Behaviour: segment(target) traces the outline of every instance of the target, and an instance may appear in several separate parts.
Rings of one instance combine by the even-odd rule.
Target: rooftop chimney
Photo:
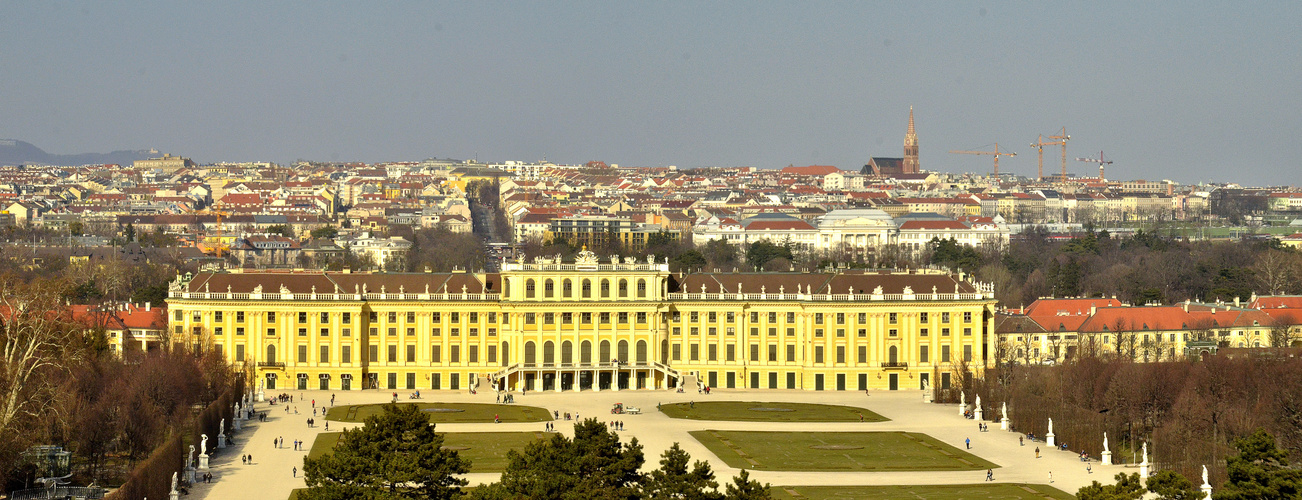
[[[1090,314],[1092,316],[1094,316],[1096,314],[1097,310],[1096,306],[1092,304],[1091,303]]]
[[[1240,307],[1241,302],[1240,297],[1236,296],[1234,300],[1234,304],[1236,308]]]
[[[145,311],[148,312],[151,310],[151,302],[146,302],[145,305]]]

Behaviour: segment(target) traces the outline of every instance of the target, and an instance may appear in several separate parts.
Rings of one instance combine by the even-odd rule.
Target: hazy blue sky
[[[1096,174],[1096,167],[1073,159],[1103,152],[1113,161],[1108,177],[1302,184],[1302,2],[843,2],[519,2],[350,2],[337,4],[262,2],[0,2],[0,137],[27,140],[55,154],[153,147],[200,161],[324,159],[375,161],[444,157],[577,163],[592,160],[639,166],[779,166],[821,164],[856,170],[871,156],[900,156],[909,105],[915,106],[923,169],[987,172],[990,157],[946,154],[948,150],[988,148],[996,141],[1020,156],[1001,160],[1001,170],[1034,175],[1037,159],[1029,143],[1066,125],[1070,172]],[[1046,147],[1046,171],[1060,169],[1059,151]]]

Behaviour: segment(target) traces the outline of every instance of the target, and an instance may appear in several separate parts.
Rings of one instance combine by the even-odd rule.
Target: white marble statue
[[[1202,467],[1202,477],[1203,485],[1209,485],[1209,477],[1207,468],[1204,464]]]
[[[205,434],[201,434],[200,455],[206,455],[207,446],[206,444],[209,437]]]
[[[220,423],[219,428],[219,435],[225,435],[224,429],[225,427],[225,419],[223,418]]]
[[[1106,432],[1104,432],[1103,441],[1103,451],[1106,452],[1110,451],[1109,448],[1107,436]]]
[[[1148,465],[1147,443],[1145,442],[1142,447],[1142,460],[1141,465]]]
[[[1005,401],[1002,405],[1002,410],[1001,408],[1002,413],[1002,417],[1005,421],[1006,420],[1008,419],[1007,410],[1007,404]]]
[[[174,471],[171,481],[171,487],[170,492],[175,493],[177,492],[178,480],[178,473]]]
[[[194,445],[189,445],[189,455],[186,463],[186,467],[194,467],[194,457],[195,449]]]
[[[974,406],[978,408],[982,407],[981,406],[981,400],[979,394],[977,394],[975,399]]]
[[[1048,418],[1048,430],[1047,434],[1053,434],[1053,423],[1052,418]]]
[[[965,391],[961,391],[960,396],[960,406],[965,408],[966,404]]]

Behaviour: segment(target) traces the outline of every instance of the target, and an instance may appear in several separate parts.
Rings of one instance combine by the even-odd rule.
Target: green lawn
[[[880,422],[888,419],[866,409],[856,407],[816,404],[775,402],[696,402],[667,404],[660,406],[660,411],[671,418],[678,418],[700,420],[735,421],[808,422],[859,422],[861,414],[864,422]]]
[[[499,416],[502,422],[539,422],[553,420],[551,413],[544,408],[512,404],[448,403],[396,403],[400,405],[416,405],[429,416],[432,423],[473,423],[492,422],[495,414]],[[327,415],[328,420],[347,422],[362,422],[366,417],[380,413],[384,405],[389,403],[379,404],[352,405],[330,408]]]
[[[1036,485],[1005,483],[991,483],[987,484],[884,486],[774,486],[769,489],[775,500],[802,499],[817,500],[862,499],[869,498],[883,500],[975,500],[1074,499],[1075,496],[1045,485]]]
[[[483,433],[438,433],[444,437],[444,446],[456,449],[462,457],[472,461],[472,472],[503,472],[507,464],[507,452],[512,449],[522,450],[531,442],[547,438],[547,433],[539,432],[487,432]],[[336,445],[342,433],[320,433],[308,453],[308,458],[317,458],[331,451]]]
[[[923,434],[903,432],[764,432],[706,430],[689,433],[731,467],[764,470],[811,471],[946,471],[982,470],[999,466]]]

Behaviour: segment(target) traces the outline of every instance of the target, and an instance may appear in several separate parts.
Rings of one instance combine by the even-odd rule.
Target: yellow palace
[[[362,273],[309,271],[207,272],[174,280],[169,295],[172,343],[216,348],[235,366],[253,370],[264,389],[389,390],[463,390],[477,387],[540,391],[659,389],[675,387],[689,376],[709,387],[819,390],[916,389],[937,383],[948,386],[956,367],[964,363],[977,374],[995,361],[994,300],[991,286],[967,281],[961,276],[932,270],[673,274],[666,263],[614,256],[603,262],[586,250],[572,263],[546,258],[504,264],[501,273]]]

